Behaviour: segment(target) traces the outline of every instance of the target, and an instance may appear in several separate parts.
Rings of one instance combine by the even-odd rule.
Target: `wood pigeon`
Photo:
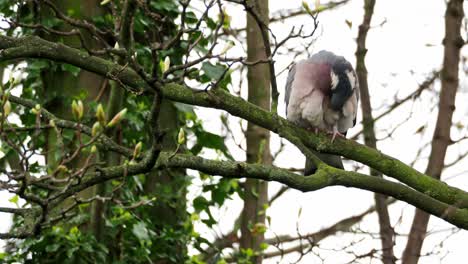
[[[294,64],[291,68],[287,79],[285,91],[286,113],[287,119],[299,126],[314,131],[323,130],[332,134],[332,142],[337,135],[345,136],[348,129],[355,125],[358,106],[359,92],[357,77],[352,65],[342,56],[338,56],[331,52],[322,50],[311,57]],[[328,154],[320,153],[313,151],[315,155],[327,164],[337,168],[344,169],[343,164],[340,156]],[[304,175],[309,175],[314,173],[317,168],[312,162],[306,161]]]

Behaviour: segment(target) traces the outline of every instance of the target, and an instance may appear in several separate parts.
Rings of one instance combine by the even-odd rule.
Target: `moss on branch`
[[[399,200],[404,201],[417,207],[431,214],[441,218],[463,229],[468,229],[468,209],[463,209],[457,208],[437,200],[427,195],[402,184],[375,177],[353,172],[340,170],[327,165],[322,165],[314,175],[305,177],[273,166],[254,164],[249,164],[242,162],[220,161],[209,160],[204,158],[181,154],[172,156],[170,153],[161,153],[157,165],[158,168],[172,167],[181,168],[189,168],[213,175],[234,178],[242,178],[246,177],[279,182],[287,185],[292,188],[305,192],[318,190],[330,186],[342,186],[362,189],[391,196]]]
[[[341,155],[353,160],[358,161],[404,183],[413,188],[447,204],[452,204],[464,208],[468,208],[468,193],[458,188],[450,186],[445,183],[430,177],[414,169],[400,161],[384,154],[379,151],[360,144],[354,141],[338,138],[332,143],[327,135],[322,134],[316,135],[298,127],[284,119],[247,102],[241,98],[233,96],[222,90],[217,90],[205,92],[196,92],[178,84],[169,84],[164,87],[162,91],[165,96],[172,100],[189,104],[220,109],[259,125],[293,142],[291,135],[300,138],[305,145],[322,152]]]
[[[294,142],[291,137],[299,138],[305,145],[319,151],[341,155],[369,166],[408,185],[394,183],[364,175],[339,170],[324,166],[312,177],[305,177],[293,174],[280,169],[261,165],[239,165],[240,163],[227,163],[205,160],[197,157],[183,158],[177,155],[167,161],[167,166],[179,162],[177,166],[196,169],[212,174],[233,177],[240,175],[272,181],[278,181],[303,191],[311,191],[331,185],[340,185],[359,188],[386,194],[403,200],[459,226],[468,227],[464,221],[468,221],[468,216],[465,209],[458,209],[448,210],[450,205],[460,208],[468,208],[468,193],[432,178],[412,168],[400,161],[371,148],[362,145],[356,142],[339,138],[331,143],[329,137],[324,134],[316,135],[298,127],[284,119],[247,102],[220,89],[205,92],[195,91],[184,86],[176,84],[168,84],[162,88],[162,92],[165,97],[171,100],[199,106],[221,109],[265,128],[281,136]],[[86,53],[59,43],[53,43],[40,38],[31,36],[20,38],[15,38],[0,36],[0,61],[4,61],[31,58],[40,58],[67,63],[118,81],[134,92],[151,91],[151,87],[139,74],[129,67],[121,66],[115,63]],[[108,179],[141,173],[146,169],[148,164],[118,166],[102,170],[98,179],[85,182],[89,186]],[[241,175],[238,170],[245,170]],[[192,162],[198,161],[197,165]]]

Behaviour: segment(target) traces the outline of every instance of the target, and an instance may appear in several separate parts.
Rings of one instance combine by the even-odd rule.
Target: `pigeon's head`
[[[352,94],[355,88],[357,90],[357,80],[356,75],[350,63],[346,61],[343,57],[341,57],[330,64],[330,75],[331,83],[330,81],[331,99],[331,108],[337,111],[341,109],[346,101]]]

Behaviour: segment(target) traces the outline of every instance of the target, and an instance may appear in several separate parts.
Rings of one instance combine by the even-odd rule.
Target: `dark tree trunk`
[[[241,219],[241,238],[240,242],[241,248],[251,248],[256,252],[260,252],[260,245],[264,239],[263,233],[259,232],[259,227],[265,224],[265,213],[268,202],[268,187],[267,182],[253,179],[246,179],[245,188],[244,206]],[[259,64],[248,68],[248,101],[265,109],[270,109],[270,77],[268,64]],[[246,135],[247,145],[247,162],[253,163],[272,164],[272,159],[270,152],[270,136],[269,131],[249,122]],[[266,59],[265,47],[261,32],[256,20],[249,14],[247,14],[247,43],[248,61],[254,61],[262,59]],[[256,0],[252,2],[253,10],[267,27],[268,25],[268,0]],[[262,258],[261,254],[257,254],[250,260],[257,264],[262,262]]]
[[[357,42],[357,47],[356,56],[357,60],[356,67],[356,71],[359,83],[361,96],[361,104],[363,119],[363,131],[365,144],[370,147],[377,149],[377,142],[374,127],[374,119],[372,115],[372,111],[371,100],[369,92],[367,76],[367,69],[365,63],[365,57],[367,52],[366,43],[367,34],[370,26],[375,4],[375,0],[364,0],[364,18],[362,23],[359,27]],[[386,200],[387,196],[376,193],[374,196],[376,209],[378,216],[381,241],[383,253],[382,260],[384,264],[390,264],[395,263],[396,259],[393,251],[394,241],[394,231],[391,224]],[[376,170],[371,169],[370,174],[377,177],[382,177],[382,174]]]

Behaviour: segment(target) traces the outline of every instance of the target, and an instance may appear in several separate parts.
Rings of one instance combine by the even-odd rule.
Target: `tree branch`
[[[195,105],[225,110],[231,114],[254,123],[280,135],[290,141],[294,141],[290,134],[300,139],[306,146],[321,152],[341,155],[353,160],[359,161],[377,170],[406,184],[420,192],[420,195],[427,195],[444,203],[464,208],[468,207],[468,193],[458,188],[450,186],[426,175],[410,167],[397,159],[388,156],[376,150],[362,145],[356,142],[339,138],[332,143],[329,137],[323,133],[316,135],[298,127],[284,119],[247,102],[241,98],[236,97],[220,89],[205,92],[193,90],[178,84],[168,84],[161,88],[163,96],[174,101]],[[113,76],[133,91],[151,91],[152,89],[133,69],[122,67],[104,59],[89,55],[78,50],[35,37],[13,38],[0,35],[0,61],[12,60],[23,58],[43,58],[71,64],[104,76],[109,76],[109,72],[120,72]],[[119,166],[115,168],[106,170],[103,178],[110,178],[122,172],[125,166]],[[141,171],[140,165],[128,165],[131,172]]]
[[[444,168],[445,157],[448,147],[451,143],[450,133],[452,125],[452,118],[455,107],[455,101],[458,85],[459,87],[459,73],[460,51],[464,44],[464,41],[461,35],[461,26],[464,15],[463,6],[463,0],[450,0],[447,4],[445,16],[445,31],[443,67],[441,73],[441,90],[439,104],[439,111],[433,137],[430,154],[426,170],[426,174],[439,180]],[[403,263],[416,264],[419,259],[427,228],[430,216],[421,210],[416,210],[407,244],[403,254]]]
[[[305,192],[314,191],[330,186],[341,186],[358,188],[388,195],[411,204],[462,228],[468,228],[468,209],[459,209],[436,200],[428,195],[419,192],[404,185],[376,177],[365,175],[359,173],[341,170],[325,165],[318,169],[317,173],[312,176],[304,176],[290,172],[286,170],[272,166],[255,164],[249,164],[242,162],[220,161],[216,161],[188,155],[177,155],[170,157],[165,153],[161,153],[160,158],[157,164],[157,168],[188,168],[200,171],[209,174],[232,178],[242,178],[246,177],[260,179],[268,181],[276,181],[287,185],[292,188]]]
[[[356,71],[359,83],[359,87],[361,95],[361,104],[363,120],[363,132],[365,145],[375,149],[377,149],[377,140],[375,134],[374,119],[372,113],[372,109],[367,76],[367,69],[365,63],[365,57],[367,52],[366,43],[367,34],[370,27],[371,20],[374,12],[375,0],[364,0],[364,18],[362,23],[359,27],[357,40],[356,63]],[[376,205],[383,252],[382,261],[386,264],[390,264],[395,263],[396,259],[393,251],[394,239],[394,231],[391,225],[388,209],[385,201],[386,197],[376,193],[374,196],[375,204]],[[372,176],[383,177],[379,171],[371,168],[370,173]]]

